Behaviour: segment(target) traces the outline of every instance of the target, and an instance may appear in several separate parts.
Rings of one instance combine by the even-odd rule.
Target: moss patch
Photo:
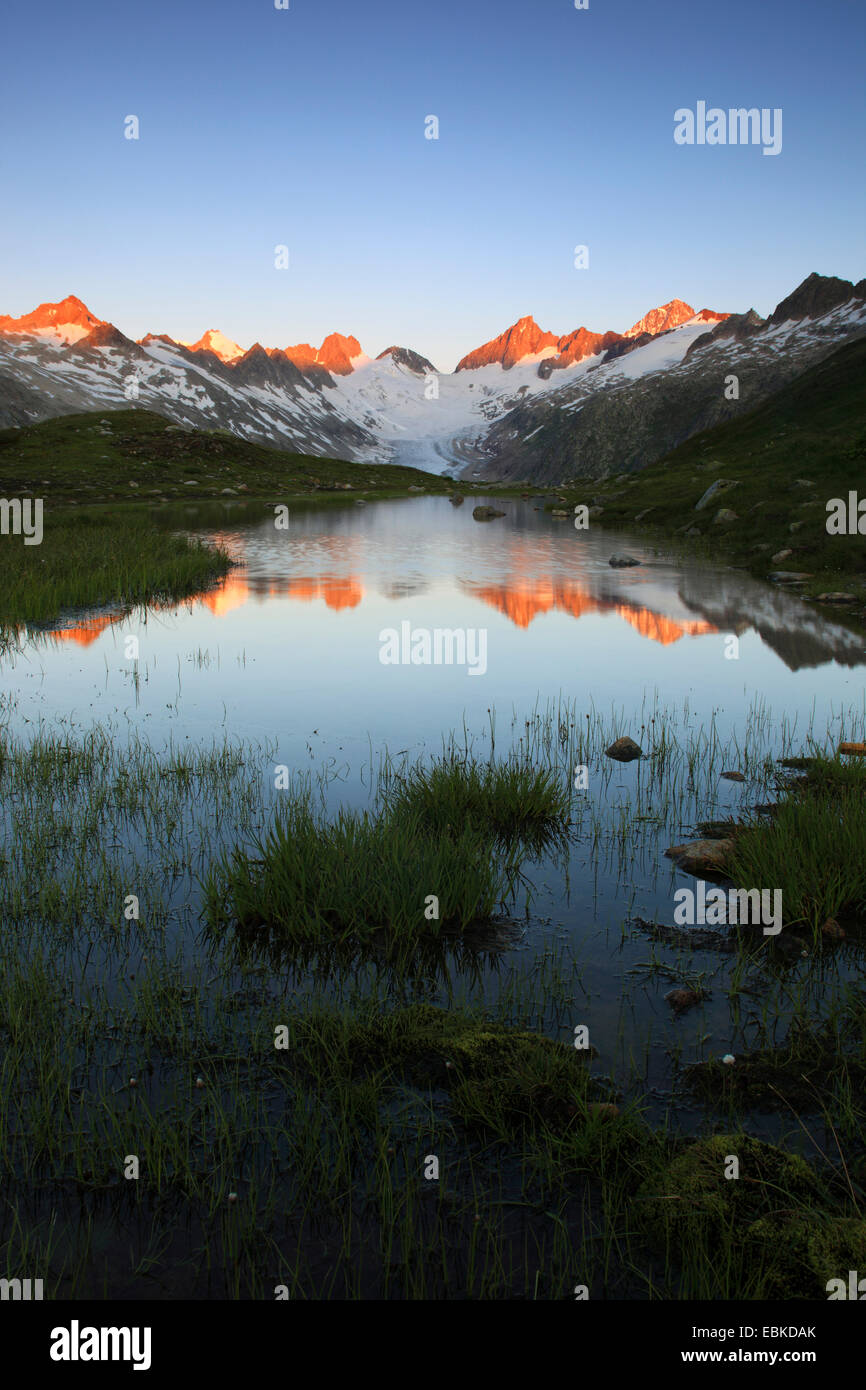
[[[866,1221],[848,1217],[828,1218],[819,1214],[798,1213],[790,1216],[767,1216],[753,1223],[745,1233],[746,1244],[763,1266],[762,1296],[768,1298],[791,1299],[819,1299],[828,1297],[827,1284],[832,1279],[842,1278],[847,1288],[849,1269],[861,1271],[866,1267]]]
[[[585,1063],[593,1050],[580,1051],[528,1030],[516,1030],[418,1003],[384,1016],[359,1015],[345,1029],[332,1015],[324,1014],[297,1021],[291,1051],[310,1057],[331,1076],[349,1079],[383,1073],[422,1086],[449,1092],[454,1113],[465,1125],[493,1131],[511,1131],[543,1125],[566,1126],[586,1118],[591,1085]]]
[[[637,1210],[651,1236],[660,1241],[670,1240],[680,1247],[698,1235],[719,1234],[746,1225],[766,1215],[796,1212],[814,1205],[827,1206],[828,1196],[812,1169],[802,1158],[742,1134],[727,1134],[694,1141],[675,1157],[664,1171],[641,1187]],[[725,1178],[729,1155],[739,1159],[739,1178]]]

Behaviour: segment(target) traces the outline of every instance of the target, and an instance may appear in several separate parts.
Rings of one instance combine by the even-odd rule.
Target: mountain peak
[[[30,333],[40,336],[51,336],[59,338],[66,342],[75,342],[95,328],[103,326],[105,322],[95,317],[78,297],[69,294],[62,301],[41,303],[33,312],[17,318],[8,315],[0,316],[0,334]]]
[[[364,357],[359,341],[355,337],[333,332],[324,339],[320,348],[316,349],[307,343],[286,347],[283,354],[303,372],[312,367],[322,368],[332,375],[348,375],[352,373],[357,359]]]
[[[853,298],[863,298],[861,283],[856,286],[850,281],[812,272],[793,292],[778,304],[768,322],[774,325],[790,320],[819,317]]]
[[[404,366],[416,374],[423,375],[429,372],[436,372],[435,368],[430,361],[412,350],[399,346],[393,345],[377,355],[376,361],[381,361],[390,356],[396,365]]]
[[[650,310],[629,329],[623,336],[627,338],[636,337],[643,333],[658,334],[679,326],[695,316],[695,310],[681,299],[673,299],[662,306]]]
[[[244,351],[240,346],[217,329],[211,329],[206,331],[196,343],[181,341],[181,345],[192,351],[210,351],[224,362],[230,362],[244,355]]]
[[[456,371],[471,369],[499,363],[506,371],[522,360],[553,355],[558,345],[558,339],[554,334],[540,329],[530,314],[521,318],[497,337],[467,355],[457,364]]]

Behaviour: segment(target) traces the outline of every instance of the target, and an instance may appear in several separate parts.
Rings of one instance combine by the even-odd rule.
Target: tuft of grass
[[[839,914],[866,914],[866,764],[845,764],[827,757],[816,757],[802,779],[787,782],[770,824],[748,825],[737,831],[729,872],[738,885],[781,889],[785,925],[805,924],[817,937],[824,921]]]
[[[113,604],[123,607],[153,601],[178,599],[204,590],[232,567],[233,561],[224,551],[185,536],[160,531],[142,524],[142,511],[131,507],[113,509],[111,514],[99,511],[56,512],[50,507],[45,510],[43,539],[39,546],[26,546],[22,538],[11,535],[0,537],[0,628],[9,630],[26,623],[53,621],[65,610]]]
[[[273,931],[276,935],[300,942],[365,941],[382,935],[406,941],[447,932],[463,932],[472,926],[490,922],[511,887],[519,865],[518,854],[496,855],[490,836],[476,825],[465,825],[447,834],[432,834],[420,815],[392,811],[354,815],[342,810],[330,821],[315,813],[302,793],[277,815],[267,834],[254,839],[252,853],[237,847],[206,877],[205,886],[206,911],[212,928],[233,920],[242,932]],[[427,898],[438,898],[438,916],[427,915],[436,909]]]
[[[466,826],[493,834],[505,843],[519,838],[538,847],[567,829],[570,810],[570,792],[561,774],[551,768],[542,768],[526,759],[513,756],[500,761],[483,763],[452,752],[428,765],[418,765],[401,779],[390,801],[395,815],[416,817],[434,834],[452,833],[458,828]]]

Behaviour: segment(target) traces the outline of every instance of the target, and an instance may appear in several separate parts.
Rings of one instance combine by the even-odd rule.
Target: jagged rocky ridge
[[[754,311],[730,316],[675,350],[676,331],[634,338],[634,346],[616,344],[570,383],[543,397],[525,401],[491,425],[484,440],[465,454],[464,473],[472,477],[551,484],[581,477],[602,478],[639,469],[660,458],[692,435],[753,409],[843,343],[866,334],[866,284],[812,275],[764,321]],[[629,372],[640,346],[659,361],[638,374]],[[622,357],[636,354],[620,371]],[[665,343],[670,341],[671,357],[665,355]]]
[[[694,433],[756,405],[843,342],[866,331],[866,285],[813,274],[764,321],[754,312],[726,315],[673,300],[643,316],[624,334],[579,329],[558,338],[527,317],[463,359],[453,374],[439,374],[428,359],[406,347],[392,346],[372,360],[353,337],[331,333],[319,349],[304,343],[278,349],[256,344],[245,350],[214,328],[190,345],[156,333],[135,342],[72,296],[17,319],[0,316],[0,428],[84,410],[140,406],[196,428],[224,428],[253,441],[354,460],[409,463],[436,471],[458,468],[473,477],[553,483],[580,476],[602,477],[643,467]],[[724,381],[733,372],[739,379],[739,399],[728,398]]]

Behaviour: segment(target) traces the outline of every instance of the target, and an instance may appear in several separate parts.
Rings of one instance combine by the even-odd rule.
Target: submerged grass
[[[53,980],[49,961],[39,954],[4,977],[2,1090],[10,1102],[0,1110],[4,1198],[0,1206],[0,1268],[6,1276],[37,1270],[53,1296],[113,1296],[271,1298],[282,1284],[293,1299],[352,1297],[571,1299],[578,1284],[595,1297],[695,1298],[824,1297],[825,1280],[858,1265],[865,1224],[831,1164],[814,1164],[735,1129],[688,1142],[648,1127],[634,1108],[618,1114],[584,1056],[534,1031],[501,1027],[473,1012],[415,1004],[384,1007],[382,998],[333,1003],[317,993],[293,1004],[286,996],[249,998],[241,1017],[230,1005],[238,984],[200,982],[179,993],[174,971],[162,978],[163,1000],[134,987],[125,1006],[96,994],[85,1011]],[[123,1180],[130,1152],[140,1161],[139,1182]],[[168,1037],[160,1013],[166,1005],[181,1026]],[[739,1182],[724,1177],[731,1154],[741,1163]],[[104,1231],[125,1232],[106,1258]],[[192,1249],[178,1262],[178,1233]],[[214,1011],[204,1037],[194,1023]]]
[[[630,725],[562,704],[553,714],[514,718],[515,754],[548,774],[535,787],[510,757],[474,766],[470,751],[418,765],[385,761],[369,785],[371,812],[343,816],[299,792],[268,799],[275,749],[244,744],[159,752],[114,730],[38,729],[19,739],[0,724],[0,1275],[45,1277],[47,1296],[272,1298],[279,1284],[294,1298],[573,1298],[575,1285],[606,1298],[826,1298],[825,1280],[862,1266],[864,1108],[854,1006],[814,1043],[788,1041],[774,1076],[788,1103],[778,1106],[776,1144],[758,1146],[739,1113],[755,1096],[726,1092],[738,1069],[709,1064],[701,1097],[720,1137],[680,1138],[676,1099],[665,1122],[649,1125],[640,1111],[661,1102],[640,1084],[641,1044],[626,989],[623,1067],[575,963],[540,945],[533,963],[510,951],[499,969],[461,981],[417,967],[381,969],[370,948],[387,915],[415,940],[445,926],[424,918],[424,900],[453,867],[456,905],[483,904],[488,875],[520,862],[535,826],[560,822],[575,760],[590,764],[592,795],[572,798],[587,873],[607,858],[633,875],[636,855],[660,864],[659,836],[700,809],[710,814],[731,747],[712,729],[690,742],[676,716],[654,708]],[[248,847],[234,867],[255,885],[273,847],[271,895],[293,926],[339,937],[338,921],[364,938],[351,966],[322,979],[297,942],[276,968],[229,930],[202,934],[196,885],[219,863],[231,865],[238,842]],[[744,1053],[727,1040],[741,996],[758,1009],[756,1051],[768,1065],[780,1017],[826,1007],[836,957],[797,958],[799,974],[750,955],[742,944],[711,981],[714,999],[732,996],[710,1045]],[[798,741],[763,717],[743,736],[738,762],[762,796],[775,753],[797,751]],[[647,760],[612,776],[602,750],[629,726],[647,746]],[[481,863],[469,865],[480,805],[495,805],[506,842],[489,830]],[[587,1017],[601,1055],[574,1046],[574,1025]],[[801,1064],[820,1095],[785,1086]],[[740,1183],[723,1178],[727,1154],[741,1158]],[[430,786],[441,787],[449,817],[438,818]],[[140,1159],[137,1183],[123,1173],[128,1154]],[[129,893],[139,897],[138,921],[123,913]],[[518,788],[532,814],[517,824]],[[672,968],[659,942],[658,967]]]

